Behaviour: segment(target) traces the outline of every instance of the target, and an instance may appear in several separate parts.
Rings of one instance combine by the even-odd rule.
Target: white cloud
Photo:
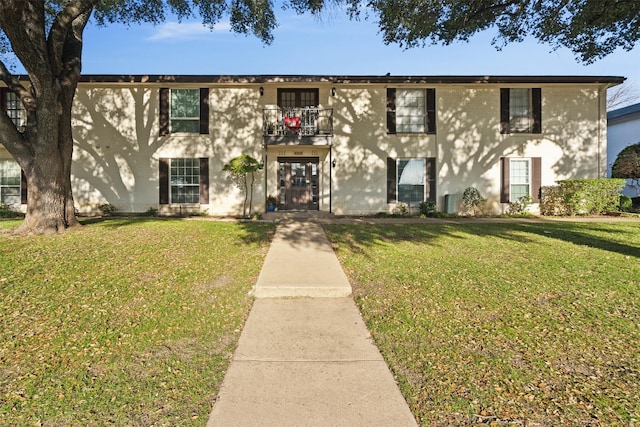
[[[213,29],[213,30],[199,22],[165,22],[153,28],[155,32],[146,39],[152,41],[177,40],[185,40],[205,37],[213,33],[224,32],[222,31],[228,32],[230,28],[230,24],[225,22],[216,24]]]

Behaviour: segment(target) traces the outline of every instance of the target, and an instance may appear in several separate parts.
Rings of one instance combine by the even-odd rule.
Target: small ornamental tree
[[[636,188],[636,192],[640,195],[640,143],[636,143],[636,144],[628,146],[619,153],[612,167],[612,178],[632,179],[632,186]]]
[[[249,218],[252,214],[252,208],[253,188],[255,180],[255,172],[256,172],[264,168],[264,164],[247,154],[242,154],[223,166],[223,170],[229,173],[239,189],[244,190],[243,217],[247,217],[246,212],[247,200],[249,204]]]
[[[481,196],[479,190],[474,187],[469,187],[465,189],[462,198],[462,206],[465,210],[467,214],[473,216],[477,215],[482,205],[486,202],[485,198]]]

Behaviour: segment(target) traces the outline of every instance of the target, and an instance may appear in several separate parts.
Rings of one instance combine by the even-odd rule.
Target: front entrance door
[[[319,160],[316,156],[315,158],[279,158],[278,178],[279,186],[279,207],[283,210],[319,210],[319,175],[318,166]]]

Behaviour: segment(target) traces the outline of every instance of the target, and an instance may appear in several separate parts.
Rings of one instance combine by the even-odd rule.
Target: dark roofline
[[[337,84],[362,84],[366,83],[389,84],[521,84],[605,84],[613,86],[623,83],[626,78],[618,76],[461,76],[450,75],[440,76],[397,76],[387,75],[383,76],[363,75],[342,76],[296,75],[94,75],[88,74],[81,76],[80,82],[87,83],[214,83],[241,84],[292,83],[311,82]]]
[[[635,116],[640,116],[640,102],[629,106],[613,110],[607,113],[607,119],[610,125],[611,124],[633,118]]]

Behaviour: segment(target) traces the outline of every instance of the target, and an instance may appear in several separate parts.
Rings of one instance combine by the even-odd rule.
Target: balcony
[[[323,109],[312,107],[306,107],[304,108],[298,108],[284,109],[280,108],[263,110],[263,138],[265,145],[331,145],[333,133],[333,109]]]

